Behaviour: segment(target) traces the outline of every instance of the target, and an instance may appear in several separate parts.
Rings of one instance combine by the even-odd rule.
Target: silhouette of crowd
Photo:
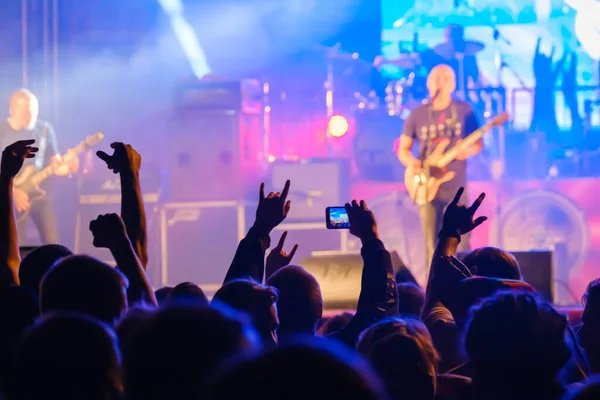
[[[541,300],[530,285],[523,281],[517,261],[508,252],[495,248],[476,249],[460,262],[456,253],[462,236],[476,230],[487,218],[475,214],[486,196],[482,193],[471,206],[459,204],[462,188],[445,211],[425,291],[412,283],[396,282],[391,257],[380,238],[375,216],[364,201],[349,201],[346,205],[352,234],[361,240],[363,265],[359,300],[355,311],[324,319],[324,304],[318,280],[301,266],[292,264],[295,249],[285,251],[285,232],[269,254],[273,230],[282,223],[293,206],[287,198],[292,181],[270,193],[261,184],[255,221],[237,248],[222,286],[210,300],[198,285],[188,282],[155,291],[146,273],[148,254],[146,220],[140,185],[141,156],[128,144],[112,143],[113,155],[98,151],[98,157],[121,179],[122,213],[101,215],[90,223],[94,246],[110,250],[118,267],[114,268],[89,256],[74,254],[63,245],[43,245],[20,260],[13,194],[14,179],[26,159],[35,157],[34,141],[18,141],[4,149],[0,165],[0,398],[11,399],[103,399],[159,400],[170,399],[399,399],[505,400],[510,399],[600,399],[600,384],[593,375],[600,372],[600,279],[590,283],[583,300],[584,310],[581,323],[576,326],[550,304]],[[197,255],[196,268],[214,268]]]

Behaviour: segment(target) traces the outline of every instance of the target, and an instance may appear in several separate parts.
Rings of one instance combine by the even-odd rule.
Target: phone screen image
[[[344,207],[328,207],[326,210],[326,220],[328,229],[347,229],[351,227],[349,222],[348,215]]]

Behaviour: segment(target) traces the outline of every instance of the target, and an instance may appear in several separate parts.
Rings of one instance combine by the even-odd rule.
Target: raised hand
[[[283,249],[288,232],[283,232],[277,245],[272,250],[269,254],[266,260],[266,272],[267,278],[272,275],[280,269],[290,264],[298,248],[298,244],[295,244],[290,252],[288,253]]]
[[[457,192],[454,198],[445,211],[443,218],[443,224],[442,231],[452,234],[464,235],[477,227],[487,220],[487,217],[483,216],[473,219],[475,213],[485,198],[485,193],[481,193],[479,196],[470,207],[460,204],[459,201],[464,191],[462,186]]]
[[[90,222],[89,228],[94,237],[93,241],[93,245],[98,248],[111,248],[116,245],[123,243],[128,239],[124,223],[120,216],[114,213],[108,214],[100,215],[94,220]]]
[[[0,173],[2,177],[13,178],[19,173],[24,163],[25,159],[34,158],[38,148],[32,146],[36,141],[32,139],[30,140],[24,140],[18,141],[6,147],[2,153],[2,157],[0,165]]]
[[[107,167],[115,173],[115,174],[129,171],[135,173],[139,172],[142,160],[140,155],[131,145],[118,142],[114,142],[109,146],[114,150],[113,155],[109,155],[103,151],[99,151],[96,153],[98,157],[106,163]]]
[[[264,182],[260,185],[259,202],[256,213],[256,219],[255,226],[268,233],[269,233],[284,220],[289,212],[291,205],[291,201],[287,200],[291,181],[287,180],[282,191],[275,193],[271,192],[265,197]]]
[[[354,199],[351,203],[347,203],[345,206],[348,216],[350,225],[350,233],[362,240],[366,240],[374,238],[377,239],[379,238],[377,229],[377,225],[374,214],[369,210],[365,201],[361,199],[360,204]]]

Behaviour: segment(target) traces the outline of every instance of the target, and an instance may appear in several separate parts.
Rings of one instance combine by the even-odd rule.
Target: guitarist
[[[447,150],[457,145],[459,150],[457,158],[445,167],[456,174],[454,179],[443,184],[432,202],[420,206],[419,214],[425,237],[426,261],[428,266],[431,262],[436,236],[441,228],[443,213],[446,207],[452,200],[457,191],[461,187],[466,187],[467,176],[466,159],[480,152],[483,148],[483,141],[479,140],[469,147],[461,146],[464,138],[479,128],[478,121],[470,104],[464,101],[455,101],[452,97],[456,87],[456,77],[452,68],[443,64],[433,68],[427,77],[427,87],[430,95],[431,101],[414,109],[405,122],[398,149],[398,158],[403,165],[415,168],[417,172],[423,171],[423,161],[432,154],[438,145],[443,143],[448,145]],[[468,237],[462,237],[461,250],[469,250]],[[416,141],[418,145],[418,159],[412,155],[412,148]],[[463,204],[467,202],[465,191],[461,200]]]
[[[35,95],[26,89],[20,89],[11,95],[9,103],[9,118],[4,121],[0,121],[0,148],[3,149],[12,143],[19,140],[36,139],[35,146],[40,149],[37,158],[26,160],[25,166],[33,164],[39,170],[54,162],[57,166],[56,175],[65,176],[78,170],[78,160],[75,156],[67,163],[62,160],[58,147],[55,133],[50,123],[38,120],[39,108],[39,102]],[[30,203],[29,194],[15,186],[14,191],[15,205],[18,211],[28,211],[39,233],[43,244],[54,244],[59,243],[58,232],[51,194],[51,182],[47,182],[43,189],[48,193],[43,199]],[[27,245],[26,234],[26,218],[18,224],[19,241],[20,245]]]

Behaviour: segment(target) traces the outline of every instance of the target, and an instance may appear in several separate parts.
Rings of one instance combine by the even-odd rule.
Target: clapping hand
[[[485,198],[485,193],[481,193],[479,196],[470,207],[460,204],[459,201],[464,191],[462,186],[457,192],[451,203],[449,204],[444,213],[442,231],[454,235],[463,235],[473,230],[487,220],[487,217],[483,216],[473,219],[475,213]]]
[[[285,219],[291,207],[291,202],[287,198],[290,186],[290,181],[287,180],[282,191],[275,193],[271,192],[265,196],[264,183],[260,185],[259,202],[256,213],[256,218],[255,227],[268,234]]]
[[[288,253],[283,249],[288,232],[283,232],[277,245],[269,254],[266,261],[266,273],[267,277],[269,277],[282,268],[290,264],[298,248],[298,244],[295,244],[290,252]]]
[[[345,204],[345,208],[348,215],[350,226],[350,233],[357,237],[363,241],[371,239],[379,239],[377,228],[377,224],[373,213],[369,210],[365,201],[361,199],[360,204],[355,200],[351,201],[353,202]]]
[[[123,243],[128,240],[124,223],[119,215],[113,213],[109,214],[99,215],[96,219],[90,222],[89,228],[94,237],[93,241],[93,245],[98,248],[111,248],[116,245]]]
[[[140,155],[131,145],[118,142],[114,142],[109,146],[114,150],[113,155],[109,155],[103,151],[99,151],[96,153],[99,158],[104,161],[109,169],[112,170],[115,174],[130,171],[128,172],[136,173],[140,171],[142,159]]]
[[[0,174],[4,177],[14,178],[19,173],[24,163],[25,159],[34,158],[38,148],[32,146],[36,141],[32,139],[30,140],[24,140],[18,141],[6,147],[2,154],[0,169]]]

